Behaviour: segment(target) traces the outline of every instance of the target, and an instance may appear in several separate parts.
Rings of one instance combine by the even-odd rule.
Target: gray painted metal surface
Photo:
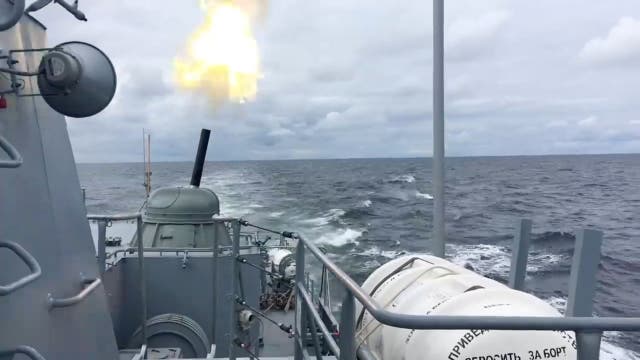
[[[13,242],[0,241],[0,248],[8,248],[24,262],[29,268],[30,273],[8,284],[0,286],[0,296],[6,296],[38,279],[42,274],[41,267],[35,258],[21,246],[17,243]]]
[[[21,155],[15,147],[6,139],[0,135],[0,148],[5,152],[9,159],[5,160],[6,159],[0,159],[0,168],[14,168],[18,167],[22,164],[23,160]]]
[[[593,300],[597,284],[596,276],[600,262],[602,239],[602,232],[594,230],[582,230],[577,234],[574,250],[574,254],[569,282],[569,293],[566,311],[566,316],[587,317],[591,317],[593,310]]]
[[[355,301],[354,295],[347,289],[342,305],[340,323],[340,337],[339,341],[340,351],[340,360],[356,360],[356,348],[354,338],[355,340],[356,328]]]
[[[175,313],[184,315],[196,321],[205,331],[208,337],[212,338],[213,317],[217,318],[215,332],[216,356],[223,357],[228,355],[231,331],[228,320],[236,300],[231,298],[232,291],[231,282],[234,258],[229,254],[219,256],[219,278],[226,280],[218,282],[218,288],[214,291],[211,253],[189,253],[187,266],[183,268],[183,257],[174,253],[150,253],[145,250],[145,266],[148,314],[149,318],[166,313]],[[108,293],[110,309],[117,339],[120,348],[127,348],[131,336],[141,323],[138,259],[136,253],[121,259],[104,273],[103,279]],[[260,286],[260,273],[251,267],[241,267],[245,290],[245,299],[249,305],[257,307]],[[253,262],[258,262],[261,255],[255,252],[241,251],[242,256]],[[214,295],[218,306],[213,309]]]
[[[97,250],[98,248],[97,254],[98,266],[100,277],[104,273],[106,265],[106,234],[107,220],[100,220],[98,223],[98,231]]]
[[[56,298],[51,294],[48,295],[48,301],[50,308],[58,308],[69,307],[77,304],[85,300],[97,287],[101,285],[101,279],[97,278],[90,278],[88,279],[81,279],[81,285],[88,285],[82,289],[78,294],[70,297],[64,298]]]
[[[148,306],[147,299],[147,286],[145,269],[144,249],[143,241],[138,241],[138,250],[137,254],[138,266],[138,274],[140,297],[140,311],[141,317],[140,322],[140,326],[142,338],[142,349],[146,349],[148,340],[147,333]],[[142,235],[142,221],[141,217],[136,217],[136,238],[140,239]],[[143,351],[141,355],[144,359],[145,354]]]
[[[11,2],[4,0],[0,2],[0,31],[4,31],[9,29],[16,25],[22,16],[25,6],[25,0],[15,0]]]
[[[296,274],[295,279],[296,285],[304,288],[305,270],[305,247],[302,242],[298,242],[296,254]],[[303,322],[306,317],[306,311],[309,311],[303,306],[297,306],[295,310],[295,328],[296,334],[306,334],[306,330],[302,326]],[[296,342],[295,346],[294,359],[299,360],[303,359],[303,349],[300,342]]]
[[[518,221],[512,247],[512,253],[509,278],[509,282],[508,283],[511,288],[518,290],[523,290],[526,275],[530,240],[532,224],[531,220],[526,219],[522,219]]]
[[[64,117],[54,112],[38,97],[20,97],[10,94],[6,96],[8,107],[0,110],[0,133],[13,144],[23,157],[23,164],[17,168],[0,168],[0,241],[16,242],[36,259],[43,274],[31,283],[8,295],[0,297],[0,349],[11,349],[21,346],[30,346],[47,359],[117,359],[117,349],[103,287],[99,286],[81,302],[69,307],[51,309],[46,302],[49,292],[60,298],[72,297],[80,292],[78,280],[82,274],[90,279],[99,275],[89,228]],[[0,33],[0,47],[6,50],[47,47],[44,28],[30,17],[24,16],[15,27]],[[25,264],[10,251],[0,251],[0,284],[8,284],[25,275]],[[33,71],[38,68],[41,54],[36,52],[14,54],[17,69]],[[24,93],[37,93],[38,89],[33,78],[25,78]],[[0,77],[0,89],[10,88],[10,82]],[[7,0],[0,0],[1,8],[6,10]],[[92,326],[79,326],[88,323]]]
[[[433,145],[432,168],[433,204],[433,223],[432,252],[434,256],[445,257],[446,228],[445,225],[445,203],[444,182],[445,162],[444,121],[444,9],[444,0],[433,0]]]
[[[145,222],[178,224],[183,223],[189,224],[202,223],[213,223],[212,216],[219,214],[220,211],[219,200],[217,196],[214,192],[206,188],[190,187],[170,187],[158,189],[151,193],[145,208],[144,217]]]
[[[601,254],[601,248],[603,235],[600,231],[584,229],[580,231],[577,236],[574,248],[574,254],[569,283],[569,293],[565,315],[567,316],[584,317],[591,317],[593,313],[593,301],[597,285],[597,275]],[[576,339],[578,346],[578,355],[580,360],[587,359],[598,359],[602,332],[600,331],[581,331],[576,333]]]

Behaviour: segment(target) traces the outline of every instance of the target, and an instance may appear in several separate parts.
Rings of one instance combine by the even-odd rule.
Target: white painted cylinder
[[[280,275],[285,279],[289,279],[295,277],[295,260],[293,255],[291,251],[286,249],[271,249],[268,254],[271,265],[271,271]]]
[[[396,313],[423,315],[529,316],[562,316],[559,312],[542,300],[532,295],[518,291],[440,258],[428,255],[411,255],[392,260],[373,272],[361,287],[386,309]],[[361,315],[362,308],[358,303],[356,315],[359,319],[357,335],[358,346],[363,343],[378,360],[434,359],[463,360],[526,360],[549,359],[576,359],[574,332],[535,331],[461,330],[421,330],[401,329],[382,325],[367,312]],[[418,258],[390,277],[388,276],[412,258]]]

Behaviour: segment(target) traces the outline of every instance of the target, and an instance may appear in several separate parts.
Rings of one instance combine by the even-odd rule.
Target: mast
[[[150,133],[147,133],[143,127],[143,129],[143,161],[145,169],[144,170],[144,175],[145,179],[143,184],[145,188],[146,197],[148,198],[151,191],[151,164],[150,141]]]
[[[433,0],[433,146],[432,169],[432,183],[434,195],[432,247],[432,252],[435,256],[444,257],[445,251],[445,221],[444,217],[445,211],[444,186],[444,154],[445,150],[444,145],[444,30],[443,26],[444,18],[444,0]]]
[[[151,173],[152,175],[151,166],[151,159],[150,140],[151,136],[150,133],[147,133],[147,169],[146,176],[147,182],[146,180],[147,188],[147,197],[148,197],[151,191]]]

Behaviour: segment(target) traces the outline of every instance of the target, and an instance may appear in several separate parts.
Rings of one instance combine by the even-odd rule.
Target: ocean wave
[[[283,211],[278,211],[280,212],[273,212],[269,213],[269,217],[273,218],[277,218],[281,217],[284,213]]]
[[[394,259],[398,256],[406,254],[406,251],[400,250],[383,250],[376,246],[370,248],[358,253],[357,255],[368,257],[373,256],[379,256],[384,257],[390,259]]]
[[[431,194],[426,193],[422,193],[418,191],[416,191],[415,195],[418,199],[419,198],[430,200],[434,198],[433,197]]]
[[[370,209],[371,208],[362,207],[358,207],[360,208],[352,208],[345,212],[339,220],[339,223],[344,224],[341,219],[345,219],[358,220],[365,219],[373,215],[374,215]]]
[[[466,246],[453,245],[454,254],[451,258],[451,262],[471,269],[482,275],[492,277],[496,275],[502,276],[508,273],[510,265],[510,258],[506,248],[501,246],[485,244],[479,244]]]
[[[540,254],[530,254],[527,265],[527,273],[539,273],[549,271],[556,272],[563,271],[568,271],[570,267],[566,267],[565,264],[570,263],[571,257],[564,254],[545,253]]]
[[[357,239],[363,235],[363,231],[347,228],[325,234],[320,236],[316,241],[318,243],[335,247],[340,247],[349,244],[357,244]]]
[[[231,217],[241,217],[256,213],[252,208],[251,208],[237,204],[233,204],[229,202],[221,202],[220,214]]]
[[[316,226],[322,226],[330,224],[332,222],[338,222],[341,217],[345,215],[346,211],[342,209],[330,209],[321,216],[319,217],[307,219],[301,221],[302,223],[311,225]]]
[[[575,240],[575,235],[568,232],[564,232],[554,231],[552,232],[548,231],[541,234],[533,234],[532,239],[533,243],[543,243],[548,242],[555,243],[560,241],[573,243]]]
[[[632,351],[614,344],[611,342],[606,340],[607,336],[605,334],[603,342],[602,340],[599,359],[604,360],[620,360],[622,359],[639,360],[640,356]]]
[[[248,207],[251,208],[263,208],[264,206],[259,204],[253,203],[254,204],[249,204]]]
[[[413,175],[409,174],[405,174],[403,175],[395,176],[388,180],[389,183],[411,183],[415,182],[415,178]]]
[[[361,207],[368,208],[372,205],[372,201],[368,199],[363,201],[358,205]]]
[[[632,351],[615,344],[616,340],[622,335],[618,332],[613,331],[611,332],[607,332],[603,335],[603,339],[601,346],[599,359],[606,360],[612,360],[629,359],[638,360],[640,359],[639,355]],[[543,299],[558,311],[564,315],[567,303],[567,298],[556,296]]]
[[[488,244],[478,244],[465,246],[455,245],[452,246],[455,252],[454,256],[450,259],[453,263],[470,268],[482,275],[493,278],[498,277],[506,279],[509,273],[511,261],[511,253],[507,247]],[[527,274],[535,273],[545,271],[552,271],[559,265],[567,261],[566,255],[549,253],[529,254],[527,266]]]

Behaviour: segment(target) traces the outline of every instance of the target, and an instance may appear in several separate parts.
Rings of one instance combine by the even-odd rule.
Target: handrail
[[[302,283],[297,283],[296,285],[298,292],[301,296],[304,302],[314,319],[316,324],[320,329],[325,338],[325,340],[329,348],[334,355],[339,358],[340,351],[337,344],[333,338],[330,332],[325,325],[317,311],[313,311],[313,302],[307,291]],[[314,329],[311,330],[314,331]]]
[[[0,248],[3,247],[10,249],[29,267],[31,273],[16,281],[7,285],[0,286],[0,296],[7,295],[24,286],[36,280],[42,273],[41,267],[35,258],[26,250],[21,246],[14,242],[4,241],[0,243]]]
[[[24,345],[20,345],[12,349],[0,350],[0,357],[12,355],[17,354],[22,354],[28,357],[33,360],[46,360],[38,351],[33,348],[29,346]]]
[[[538,330],[611,331],[640,331],[640,318],[636,317],[632,318],[601,317],[600,318],[580,317],[489,316],[410,315],[391,312],[381,307],[377,302],[364,292],[362,288],[313,244],[296,233],[293,237],[305,245],[313,254],[362,305],[376,320],[385,325],[408,329],[467,329],[504,330]]]
[[[83,285],[90,284],[76,295],[72,297],[66,298],[53,298],[52,294],[48,294],[48,302],[50,308],[62,307],[66,307],[74,305],[80,302],[86,298],[90,294],[101,284],[101,278],[87,278],[82,281]]]
[[[0,135],[0,148],[6,152],[10,159],[8,160],[0,160],[0,168],[16,168],[22,165],[23,161],[21,154],[18,151],[7,139]]]
[[[4,16],[0,23],[0,31],[4,31],[9,29],[18,23],[23,14],[25,6],[25,0],[13,0],[13,7],[10,13]]]
[[[87,220],[104,221],[115,221],[132,220],[141,217],[141,213],[125,213],[123,214],[91,214],[87,215]]]
[[[185,252],[194,253],[205,253],[212,252],[212,247],[204,248],[170,248],[166,247],[160,248],[149,247],[145,247],[144,250],[145,253],[151,252],[162,253],[175,253],[178,255]],[[133,253],[137,253],[139,249],[131,247],[127,247],[129,248],[118,249],[114,251],[110,252],[106,255],[106,259],[110,259],[120,254]],[[243,250],[252,249],[256,247],[255,245],[244,245],[239,247],[239,250]],[[229,246],[218,246],[219,253],[221,250],[230,251],[232,250],[232,246],[228,245]],[[280,246],[267,246],[270,248],[284,248],[286,247]]]
[[[140,360],[145,359],[147,351],[147,344],[143,344],[139,353],[136,354],[132,360]]]

